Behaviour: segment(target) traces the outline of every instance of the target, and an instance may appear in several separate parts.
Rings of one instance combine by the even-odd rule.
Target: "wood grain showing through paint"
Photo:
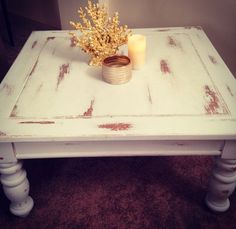
[[[181,49],[183,52],[183,49],[181,43],[175,39],[171,36],[168,36],[167,40],[168,38],[168,43],[170,47],[177,48]]]
[[[17,105],[14,105],[14,107],[11,113],[10,117],[16,117],[17,115],[17,107],[18,109]]]
[[[171,30],[169,29],[158,29],[154,31],[162,32],[166,32]]]
[[[149,86],[147,86],[148,95],[148,99],[151,105],[153,103],[152,100],[151,94]]]
[[[208,55],[208,56],[210,60],[213,64],[217,64],[218,63],[215,58],[216,57],[211,56],[213,55]]]
[[[188,29],[193,29],[202,30],[202,27],[200,26],[186,26],[183,28]]]
[[[226,87],[231,96],[234,97],[234,94],[233,94],[231,89],[227,84]]]
[[[6,133],[2,132],[1,130],[0,132],[0,136],[7,136]]]
[[[122,131],[130,129],[132,126],[131,124],[125,123],[110,123],[106,124],[102,124],[97,127],[105,129],[110,129],[112,131]]]
[[[55,124],[55,122],[53,121],[24,121],[20,122],[20,124]]]
[[[177,47],[177,43],[176,42],[173,38],[174,37],[168,36],[168,44],[171,46]]]
[[[30,77],[34,72],[38,63],[38,59],[37,59],[33,66],[33,67],[29,75]]]
[[[75,37],[71,37],[70,39],[71,43],[70,41],[70,47],[76,47],[77,41]]]
[[[161,72],[165,74],[170,74],[171,72],[170,68],[168,64],[167,60],[161,60],[160,63]]]
[[[49,36],[51,37],[47,37],[47,41],[55,39],[55,36]]]
[[[33,50],[37,44],[37,40],[35,41],[34,41],[31,47]]]
[[[207,104],[205,106],[206,113],[211,115],[212,114],[219,114],[221,109],[224,107],[221,107],[220,101],[216,92],[211,89],[207,84],[204,89],[207,101]]]
[[[90,106],[86,112],[84,112],[83,116],[86,117],[91,117],[93,112],[93,110],[94,100],[92,100],[90,104]]]
[[[8,97],[9,96],[13,93],[13,90],[14,92],[13,86],[8,85],[10,84],[4,83],[1,89],[0,88],[0,92],[4,91]]]
[[[62,81],[64,80],[65,74],[68,74],[69,72],[69,64],[64,64],[60,66],[59,74],[57,84],[57,90],[59,86]]]

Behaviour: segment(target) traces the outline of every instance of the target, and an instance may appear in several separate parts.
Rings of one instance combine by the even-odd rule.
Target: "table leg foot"
[[[213,169],[213,174],[210,180],[209,184],[208,191],[205,201],[207,206],[212,210],[218,212],[223,212],[229,209],[230,205],[230,202],[228,197],[232,194],[235,188],[236,182],[236,160],[231,160],[219,158],[217,158],[216,161],[215,166]]]
[[[4,192],[8,199],[11,201],[10,208],[11,213],[17,216],[24,217],[25,217],[29,214],[32,209],[34,204],[33,200],[29,195],[29,182],[26,176],[26,172],[22,167],[22,163],[20,162],[16,162],[12,163],[0,164],[1,182],[2,183]]]

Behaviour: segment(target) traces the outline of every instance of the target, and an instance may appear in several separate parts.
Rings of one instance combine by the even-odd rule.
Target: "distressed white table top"
[[[86,140],[143,139],[236,139],[236,81],[211,43],[201,28],[197,27],[182,28],[146,29],[133,30],[133,33],[140,33],[147,36],[147,60],[144,68],[132,72],[132,79],[129,83],[121,85],[111,85],[102,81],[101,68],[88,66],[89,57],[78,48],[73,46],[67,31],[44,31],[33,32],[0,86],[0,142],[32,141]]]

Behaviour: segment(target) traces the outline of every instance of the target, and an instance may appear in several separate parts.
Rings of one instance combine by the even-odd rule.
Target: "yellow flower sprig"
[[[119,16],[117,12],[111,17],[108,16],[107,10],[104,5],[94,4],[89,0],[88,5],[85,10],[80,7],[78,11],[81,22],[69,22],[73,27],[81,32],[80,36],[76,35],[76,33],[71,32],[73,43],[77,46],[81,48],[84,52],[89,54],[91,57],[89,64],[90,65],[100,66],[105,58],[116,54],[120,46],[127,43],[128,36],[131,32],[126,25],[120,27]]]

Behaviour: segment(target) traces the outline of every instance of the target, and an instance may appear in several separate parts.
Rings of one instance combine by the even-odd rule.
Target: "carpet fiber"
[[[143,229],[147,228],[154,229],[159,228],[176,229],[214,229],[235,229],[236,205],[236,194],[232,195],[230,210],[220,214],[211,212],[205,207],[204,200],[213,163],[212,157],[190,156],[192,157],[154,157],[100,158],[62,159],[26,160],[24,166],[28,173],[28,178],[30,182],[30,194],[35,202],[35,207],[27,218],[19,218],[10,214],[8,208],[9,202],[4,196],[2,188],[0,188],[0,229],[12,228],[23,229],[46,229],[56,228],[81,229],[85,228],[112,229]],[[32,30],[52,29],[46,26],[28,20],[11,18],[13,32],[15,40],[15,48],[5,43],[8,55],[8,60],[11,64]]]
[[[35,207],[28,217],[22,219],[11,215],[8,211],[8,200],[0,192],[0,222],[1,228],[15,228],[19,229],[32,228],[127,228],[189,228],[193,229],[204,228],[224,228],[231,229],[235,228],[236,196],[231,197],[231,209],[224,213],[213,213],[205,207],[204,202],[208,181],[213,161],[211,157],[189,156],[191,157],[150,157],[108,158],[55,159],[39,160],[26,160],[24,166],[28,173],[31,189],[30,193],[35,202]]]

